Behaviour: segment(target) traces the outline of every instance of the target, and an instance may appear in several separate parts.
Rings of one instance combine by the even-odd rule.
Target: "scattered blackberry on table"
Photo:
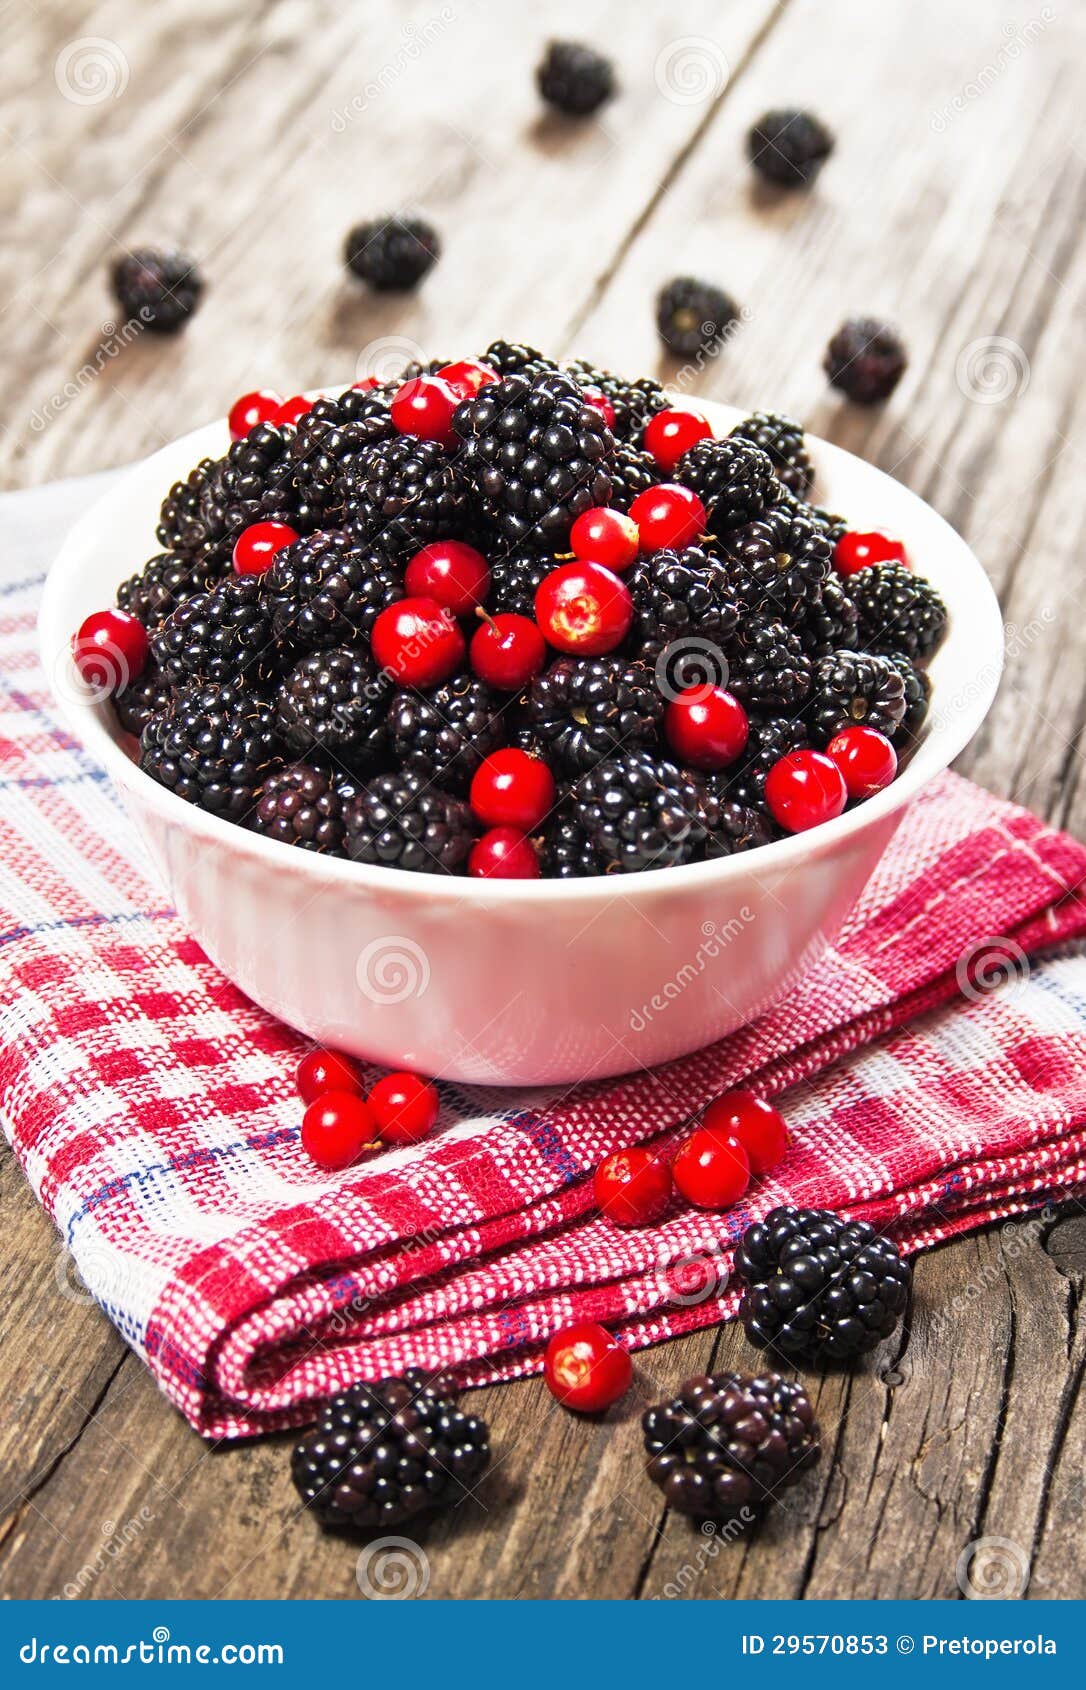
[[[261,696],[244,687],[193,682],[177,690],[168,709],[149,720],[140,738],[140,769],[181,798],[230,821],[242,821],[252,809],[266,770],[279,757],[281,749],[270,704]]]
[[[543,874],[549,877],[565,879],[594,877],[607,871],[609,865],[594,845],[577,817],[562,804],[547,821],[540,842],[540,860]]]
[[[403,596],[401,570],[390,560],[361,546],[345,531],[329,530],[300,539],[279,552],[269,570],[260,579],[262,597],[270,615],[276,641],[286,653],[299,654],[325,647],[354,644],[361,638],[368,639],[377,616],[393,600]]]
[[[627,442],[617,441],[609,469],[612,485],[610,504],[615,509],[628,513],[635,499],[659,483],[661,476],[660,468],[650,454]]]
[[[757,412],[747,417],[730,431],[730,437],[747,439],[764,451],[771,460],[778,480],[799,498],[804,498],[813,481],[814,469],[808,454],[802,426],[792,418],[781,413]]]
[[[119,587],[116,597],[117,605],[133,614],[150,632],[180,604],[206,590],[221,573],[220,569],[189,557],[166,552],[151,557],[141,571],[134,574]]]
[[[291,1456],[291,1477],[302,1500],[328,1528],[383,1529],[398,1525],[424,1511],[451,1506],[463,1499],[487,1469],[490,1457],[487,1423],[460,1410],[440,1379],[430,1380],[422,1370],[410,1370],[400,1377],[355,1385],[326,1404],[316,1425],[302,1436]]]
[[[885,655],[901,675],[904,683],[906,707],[905,714],[895,739],[896,743],[915,736],[927,716],[931,687],[930,679],[926,671],[918,667],[914,661],[899,651],[891,651]]]
[[[348,856],[357,861],[425,873],[451,873],[464,865],[476,833],[469,805],[432,784],[426,776],[411,770],[381,775],[369,781],[344,808]]]
[[[166,710],[171,703],[173,690],[154,663],[150,662],[140,675],[114,696],[113,701],[118,720],[125,731],[138,738],[149,721]]]
[[[157,333],[175,333],[197,309],[204,287],[204,280],[194,260],[177,249],[138,248],[117,258],[111,268],[111,288],[127,319]]]
[[[757,807],[739,802],[733,797],[717,797],[713,791],[715,782],[709,781],[709,793],[705,806],[706,834],[704,856],[710,860],[733,855],[771,842],[776,836],[774,827],[764,812]]]
[[[615,91],[614,68],[608,59],[594,50],[579,43],[566,41],[551,41],[536,71],[536,81],[540,94],[548,104],[568,115],[579,116],[589,115],[611,98]]]
[[[518,548],[503,552],[491,550],[487,555],[491,576],[491,589],[487,596],[487,604],[497,610],[534,617],[534,603],[536,590],[544,578],[554,567],[553,557],[531,549]]]
[[[291,447],[297,485],[304,502],[320,517],[322,526],[338,526],[343,519],[343,496],[342,473],[345,462],[395,433],[389,407],[390,391],[349,389],[339,396],[319,398],[299,421]]]
[[[766,179],[780,186],[799,187],[810,185],[833,150],[835,137],[821,120],[812,113],[794,107],[767,111],[750,129],[747,139],[748,156],[755,169]]]
[[[900,563],[891,562],[869,566],[850,578],[849,587],[858,612],[860,641],[865,649],[881,653],[899,651],[912,658],[927,656],[939,643],[945,630],[947,615],[943,600],[933,585]]]
[[[724,564],[730,593],[746,610],[768,610],[792,628],[800,623],[808,610],[819,602],[832,567],[830,546],[814,525],[799,519],[778,518],[772,510],[764,517],[729,532],[724,542]]]
[[[560,658],[532,682],[526,706],[527,725],[549,761],[554,759],[569,772],[585,771],[604,758],[650,744],[659,737],[666,701],[657,686],[653,671],[642,662],[616,657],[580,659],[568,656]]]
[[[796,628],[804,649],[811,658],[819,658],[842,648],[855,649],[858,643],[857,631],[859,614],[853,599],[837,577],[831,572],[817,599],[805,606]]]
[[[656,322],[659,336],[668,351],[678,358],[692,358],[700,354],[715,353],[732,325],[739,319],[739,308],[728,294],[714,284],[691,277],[678,277],[666,284],[656,298]]]
[[[650,1478],[661,1487],[666,1503],[678,1512],[700,1519],[726,1521],[775,1500],[779,1492],[794,1485],[820,1459],[820,1430],[804,1386],[775,1374],[753,1375],[723,1372],[689,1378],[671,1401],[651,1406],[641,1417]]]
[[[196,677],[210,682],[246,681],[261,682],[270,679],[281,665],[281,655],[273,638],[271,621],[256,577],[228,575],[210,591],[182,601],[151,634],[151,651],[164,679],[176,686]]]
[[[289,765],[274,766],[266,772],[249,821],[250,828],[266,837],[310,851],[339,856],[344,854],[343,799],[328,771],[308,761]]]
[[[617,441],[626,441],[639,445],[646,425],[655,413],[667,407],[669,402],[662,385],[654,379],[646,377],[631,381],[606,370],[600,369],[582,360],[574,360],[563,367],[582,386],[592,388],[605,395],[614,410],[613,432]]]
[[[735,1269],[747,1281],[738,1315],[751,1342],[793,1361],[805,1361],[819,1368],[853,1359],[870,1350],[894,1331],[906,1307],[910,1284],[910,1268],[894,1243],[865,1222],[848,1220],[831,1211],[782,1206],[769,1212],[763,1220],[747,1228],[735,1255]]]
[[[393,695],[387,716],[392,753],[402,768],[416,770],[440,788],[457,795],[464,795],[483,758],[506,743],[506,730],[501,701],[484,682],[459,674],[426,695],[408,690]]]
[[[753,808],[761,814],[767,814],[765,799],[765,780],[770,768],[790,751],[806,747],[810,743],[806,726],[800,717],[752,715],[749,720],[749,736],[747,746],[737,763],[717,777],[728,797],[744,808]]]
[[[437,442],[398,434],[346,460],[342,472],[345,524],[358,541],[384,552],[409,554],[434,539],[456,537],[464,521],[469,489],[460,467]]]
[[[814,669],[807,711],[812,743],[820,748],[846,727],[860,725],[874,729],[892,739],[900,727],[906,711],[905,683],[902,675],[890,660],[871,654],[842,650],[820,659]]]
[[[723,564],[698,546],[680,550],[662,549],[639,558],[625,578],[635,602],[636,614],[631,636],[641,654],[655,658],[674,644],[676,662],[701,655],[711,661],[714,647],[720,648],[737,634],[741,615],[731,592]],[[697,679],[718,682],[719,674],[691,675],[685,684],[692,684]],[[680,676],[669,677],[678,686],[684,684]]]
[[[705,506],[710,530],[719,537],[758,518],[773,501],[778,487],[769,455],[744,438],[730,437],[724,440],[707,439],[699,442],[679,460],[674,478],[698,494]]]
[[[894,329],[876,319],[854,318],[847,321],[834,335],[827,346],[823,367],[831,383],[858,404],[873,404],[885,400],[894,390],[907,364],[907,354],[903,343]]]
[[[728,688],[748,709],[764,715],[788,715],[796,713],[807,700],[811,689],[812,665],[797,635],[778,620],[761,614],[749,614],[741,623],[735,641],[726,648],[729,664]]]
[[[386,714],[388,702],[388,685],[365,647],[340,647],[316,651],[301,658],[281,683],[276,696],[276,722],[283,740],[292,752],[303,755],[319,751],[360,771],[374,767],[387,748]]]
[[[414,288],[433,267],[440,255],[440,240],[432,225],[420,218],[406,215],[390,215],[353,226],[347,237],[344,250],[344,263],[354,275],[377,291],[406,291]]]
[[[549,372],[557,372],[559,368],[557,363],[533,347],[518,343],[511,343],[500,339],[491,343],[483,354],[480,361],[494,370],[501,377],[525,374],[532,376]]]
[[[691,860],[705,838],[704,791],[700,783],[671,763],[643,749],[608,758],[580,777],[572,789],[573,814],[588,840],[604,861],[625,872],[663,868]]]

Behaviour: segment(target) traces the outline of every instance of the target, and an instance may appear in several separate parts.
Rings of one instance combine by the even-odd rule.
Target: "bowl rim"
[[[847,842],[901,810],[961,752],[983,722],[998,688],[1003,662],[1005,632],[998,600],[988,576],[968,544],[925,500],[875,466],[818,436],[806,434],[816,471],[854,473],[892,485],[894,497],[914,506],[971,573],[970,627],[957,629],[952,616],[939,654],[972,644],[979,665],[967,699],[942,721],[934,713],[910,761],[889,787],[827,823],[732,856],[667,868],[568,879],[506,880],[425,874],[302,851],[204,811],[156,783],[135,764],[107,724],[107,704],[89,692],[81,699],[73,665],[67,689],[58,685],[58,665],[70,662],[71,627],[65,612],[66,591],[85,551],[98,548],[112,510],[124,507],[134,482],[144,483],[159,460],[176,458],[187,442],[193,442],[191,462],[197,461],[228,436],[224,418],[183,435],[134,465],[88,508],[66,536],[47,574],[38,619],[39,653],[55,704],[88,751],[122,789],[157,811],[162,821],[274,870],[293,862],[294,871],[323,886],[415,895],[449,904],[466,900],[509,907],[524,902],[538,905],[553,897],[586,901],[624,896],[656,899],[683,892],[722,888],[760,871],[780,875]],[[750,413],[742,408],[684,395],[681,401],[704,412],[718,434]],[[320,395],[342,391],[342,386],[319,389]]]

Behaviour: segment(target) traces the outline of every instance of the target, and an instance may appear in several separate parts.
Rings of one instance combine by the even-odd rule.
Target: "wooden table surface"
[[[715,277],[746,307],[742,329],[698,381],[706,396],[785,409],[913,487],[967,536],[998,587],[1008,628],[1007,675],[997,704],[959,768],[1081,834],[1086,824],[1080,741],[1086,709],[1082,544],[1084,200],[1082,11],[1061,0],[1010,23],[985,0],[675,0],[675,4],[515,7],[488,0],[338,6],[330,0],[9,1],[0,14],[0,51],[13,80],[2,114],[4,357],[0,366],[0,465],[5,486],[30,484],[136,459],[258,385],[304,390],[416,351],[464,356],[498,335],[667,379],[651,321],[654,290],[676,272]],[[637,1401],[593,1425],[559,1412],[535,1380],[487,1392],[481,1404],[503,1456],[476,1503],[413,1533],[429,1560],[431,1597],[960,1596],[955,1567],[966,1546],[995,1536],[1013,1547],[982,1552],[1030,1568],[1029,1596],[1083,1595],[1083,1219],[1066,1214],[1053,1223],[989,1230],[920,1259],[909,1328],[863,1371],[817,1384],[827,1452],[821,1467],[751,1541],[714,1546],[661,1508],[639,1471]],[[355,1552],[296,1516],[283,1439],[212,1450],[187,1429],[95,1305],[58,1287],[56,1238],[9,1156],[0,1169],[6,1246],[0,1297],[0,1588],[9,1596],[356,1596]],[[166,238],[183,241],[208,272],[206,302],[181,337],[118,346],[103,273],[114,248]],[[418,207],[440,227],[446,255],[416,297],[372,299],[341,271],[340,246],[351,222],[392,207]],[[825,340],[852,310],[884,314],[901,324],[912,355],[904,381],[885,409],[856,410],[828,391],[819,369]],[[768,105],[808,103],[834,126],[839,148],[810,195],[759,192],[742,160],[745,128]],[[587,36],[617,58],[623,91],[598,119],[577,125],[541,115],[531,73],[547,33]],[[639,1399],[711,1366],[750,1365],[753,1353],[733,1328],[660,1346],[642,1358]]]

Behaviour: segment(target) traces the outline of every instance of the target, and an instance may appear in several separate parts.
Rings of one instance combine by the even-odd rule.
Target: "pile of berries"
[[[345,1055],[317,1047],[300,1060],[296,1074],[297,1090],[306,1107],[301,1130],[302,1147],[318,1166],[333,1172],[350,1166],[365,1151],[418,1143],[434,1129],[440,1109],[440,1097],[433,1082],[407,1071],[391,1072],[377,1081],[367,1092],[357,1068]]]
[[[583,363],[561,367],[532,348],[496,341],[484,355],[310,401],[263,391],[243,395],[230,412],[231,447],[167,491],[158,525],[159,552],[119,588],[116,608],[90,617],[74,639],[75,662],[90,685],[113,695],[121,726],[138,737],[141,768],[187,801],[289,846],[403,870],[490,878],[581,877],[669,867],[734,854],[829,820],[891,782],[927,712],[926,665],[947,620],[939,594],[911,569],[898,540],[860,532],[808,501],[814,476],[801,427],[788,417],[757,412],[720,440],[696,411],[671,405],[653,380],[628,381]]]

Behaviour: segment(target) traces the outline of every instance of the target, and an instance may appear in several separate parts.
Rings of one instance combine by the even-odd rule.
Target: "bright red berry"
[[[679,459],[699,441],[712,436],[712,428],[708,421],[696,412],[674,408],[665,408],[652,416],[644,431],[643,446],[665,472],[673,471]]]
[[[599,564],[617,573],[624,571],[636,559],[639,549],[639,531],[633,519],[625,513],[606,507],[595,507],[582,513],[573,523],[570,534],[570,547],[577,558]]]
[[[430,543],[414,554],[407,565],[404,577],[404,588],[411,597],[429,597],[458,615],[468,614],[485,599],[491,579],[485,556],[475,548],[459,540],[447,539]]]
[[[826,747],[826,754],[840,769],[850,799],[864,799],[888,786],[897,775],[898,759],[894,746],[886,736],[873,728],[857,725],[845,729],[833,737]]]
[[[240,533],[234,545],[232,559],[235,572],[240,575],[262,574],[271,566],[278,552],[298,539],[298,532],[285,523],[271,520],[251,524]]]
[[[255,390],[238,398],[229,411],[228,422],[231,438],[236,441],[244,437],[258,424],[278,421],[280,410],[284,403],[283,396],[273,390]]]
[[[752,1175],[762,1176],[776,1166],[783,1158],[789,1146],[789,1137],[783,1116],[772,1104],[748,1090],[738,1089],[721,1095],[708,1105],[702,1116],[701,1128],[723,1138],[732,1138],[738,1141],[746,1152]]]
[[[71,647],[75,665],[83,681],[98,691],[116,693],[138,678],[146,664],[150,652],[147,634],[139,619],[127,612],[117,608],[92,613],[84,620],[72,640]]]
[[[506,612],[487,617],[472,637],[469,654],[472,667],[478,677],[497,689],[508,691],[518,691],[543,670],[547,658],[546,643],[538,627],[530,618],[516,613]]]
[[[436,1122],[440,1107],[440,1099],[437,1089],[431,1082],[409,1072],[394,1072],[383,1077],[373,1086],[366,1100],[378,1136],[384,1143],[396,1145],[413,1144],[427,1137]]]
[[[858,532],[849,530],[837,541],[834,551],[834,563],[839,573],[849,576],[873,564],[890,561],[907,565],[908,559],[903,543],[878,531]]]
[[[497,382],[499,377],[496,371],[484,363],[468,360],[461,360],[442,367],[437,373],[439,378],[446,382],[462,399],[474,397],[483,386]]]
[[[362,1094],[363,1086],[356,1067],[351,1060],[333,1051],[318,1047],[309,1052],[300,1060],[295,1073],[296,1087],[303,1101],[308,1105],[324,1093],[331,1091]]]
[[[369,375],[351,384],[352,389],[366,392],[374,391],[383,385],[381,379],[375,375]]]
[[[609,397],[596,387],[588,386],[583,389],[583,401],[601,414],[608,428],[613,428],[615,420],[614,406]]]
[[[639,527],[641,551],[649,552],[667,548],[681,548],[692,544],[705,532],[707,517],[703,502],[692,490],[677,484],[662,484],[642,492],[633,502],[629,513]]]
[[[629,1389],[633,1375],[632,1363],[628,1353],[605,1328],[595,1322],[582,1322],[561,1329],[552,1336],[546,1348],[544,1360],[544,1378],[550,1393],[565,1406],[583,1412],[599,1412],[613,1404]]]
[[[538,879],[541,873],[538,857],[532,843],[517,829],[508,825],[490,828],[473,846],[468,859],[468,875],[475,878],[508,879]]]
[[[375,1137],[373,1118],[365,1101],[354,1092],[330,1091],[320,1095],[306,1108],[301,1129],[301,1142],[307,1153],[318,1166],[330,1170],[340,1170],[350,1165]]]
[[[653,1150],[644,1146],[632,1146],[614,1152],[605,1158],[595,1170],[593,1186],[595,1200],[605,1218],[620,1227],[634,1227],[648,1224],[660,1218],[670,1201],[673,1185],[670,1169]]]
[[[538,828],[554,804],[556,792],[554,776],[542,760],[519,748],[504,748],[489,754],[483,761],[473,777],[470,790],[470,804],[475,815],[490,827],[511,827],[526,835]]]
[[[392,400],[390,410],[393,424],[402,433],[437,442],[447,446],[453,444],[456,438],[452,425],[452,417],[462,398],[449,383],[436,376],[420,376],[409,380],[400,387]]]
[[[751,1169],[747,1152],[736,1137],[698,1128],[685,1139],[677,1151],[672,1166],[673,1179],[681,1194],[697,1206],[714,1210],[728,1208],[740,1199],[748,1189]]]
[[[694,685],[684,691],[668,705],[664,720],[665,733],[671,747],[683,763],[702,770],[718,770],[735,761],[746,747],[749,734],[749,719],[741,703],[724,688],[707,685]]]
[[[836,763],[824,753],[808,749],[788,753],[771,766],[765,781],[765,799],[772,815],[781,826],[793,833],[805,831],[840,815],[845,806],[848,794],[844,778]]]
[[[372,653],[377,664],[404,685],[422,688],[433,686],[446,679],[462,665],[466,652],[464,636],[451,612],[430,597],[412,597],[393,602],[380,613],[374,624],[371,637]]]
[[[547,640],[558,649],[584,656],[600,655],[616,648],[625,637],[633,620],[634,608],[629,590],[617,575],[597,563],[578,561],[560,566],[548,574],[539,585],[535,597],[536,620]]]
[[[297,395],[289,398],[282,403],[277,414],[272,420],[278,425],[296,424],[301,418],[311,410],[315,401],[302,395]]]

